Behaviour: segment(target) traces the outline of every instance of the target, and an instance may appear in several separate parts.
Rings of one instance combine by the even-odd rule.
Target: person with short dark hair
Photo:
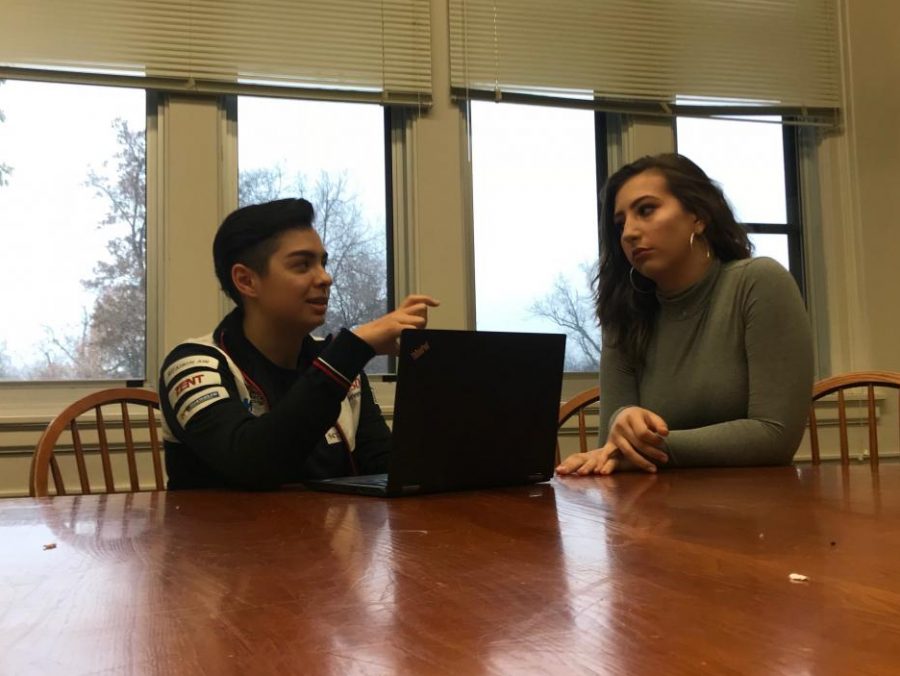
[[[328,254],[313,226],[315,211],[306,199],[284,199],[237,209],[219,227],[213,245],[215,271],[223,290],[237,305],[209,335],[185,341],[172,350],[162,365],[159,384],[169,489],[202,488],[270,489],[308,479],[386,472],[392,438],[362,368],[375,354],[394,354],[401,330],[426,327],[428,308],[439,304],[427,295],[408,296],[395,312],[321,340],[310,335],[325,322],[332,280],[326,269]]]
[[[642,158],[620,169],[609,179],[603,191],[601,219],[601,254],[595,294],[602,335],[600,374],[600,449],[569,456],[556,470],[561,474],[604,474],[633,468],[654,473],[658,467],[769,465],[790,464],[802,438],[813,384],[812,336],[803,301],[793,277],[777,262],[768,258],[751,258],[752,245],[720,190],[695,163],[680,155],[668,154]]]

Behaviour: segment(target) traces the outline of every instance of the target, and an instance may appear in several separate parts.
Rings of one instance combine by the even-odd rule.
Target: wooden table
[[[543,486],[388,500],[297,492],[267,493],[183,492],[0,501],[0,674],[156,673],[225,674],[310,673],[512,674],[517,673],[708,674],[899,674],[900,666],[900,465],[883,464],[877,475],[866,466],[674,471],[660,474],[557,480]],[[807,583],[791,583],[789,573],[808,575]]]

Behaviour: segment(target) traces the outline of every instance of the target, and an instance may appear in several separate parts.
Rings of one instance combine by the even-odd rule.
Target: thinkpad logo
[[[420,346],[411,351],[411,356],[413,360],[417,360],[425,354],[430,349],[430,345],[426,342]]]

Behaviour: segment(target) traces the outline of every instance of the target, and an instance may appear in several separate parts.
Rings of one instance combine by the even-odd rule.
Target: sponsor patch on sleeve
[[[193,372],[174,383],[169,389],[168,394],[170,405],[174,408],[177,401],[184,395],[189,392],[213,385],[218,385],[222,383],[221,375],[216,371],[204,370]]]
[[[166,384],[171,383],[174,378],[180,373],[188,369],[200,367],[215,370],[219,368],[219,360],[214,357],[203,355],[193,355],[178,360],[171,364],[163,373],[163,379]]]
[[[179,407],[176,413],[176,418],[183,429],[189,421],[195,414],[211,405],[228,399],[230,395],[224,387],[219,386],[205,389],[199,391],[185,399]]]

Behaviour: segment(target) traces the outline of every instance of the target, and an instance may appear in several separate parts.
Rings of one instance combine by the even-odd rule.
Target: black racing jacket
[[[362,368],[375,354],[369,345],[345,328],[335,337],[320,339],[306,337],[295,369],[286,369],[272,363],[243,335],[243,314],[238,308],[225,317],[212,334],[180,343],[164,360],[159,383],[168,489],[211,488],[270,489],[303,480],[386,472],[391,448],[391,435]]]

